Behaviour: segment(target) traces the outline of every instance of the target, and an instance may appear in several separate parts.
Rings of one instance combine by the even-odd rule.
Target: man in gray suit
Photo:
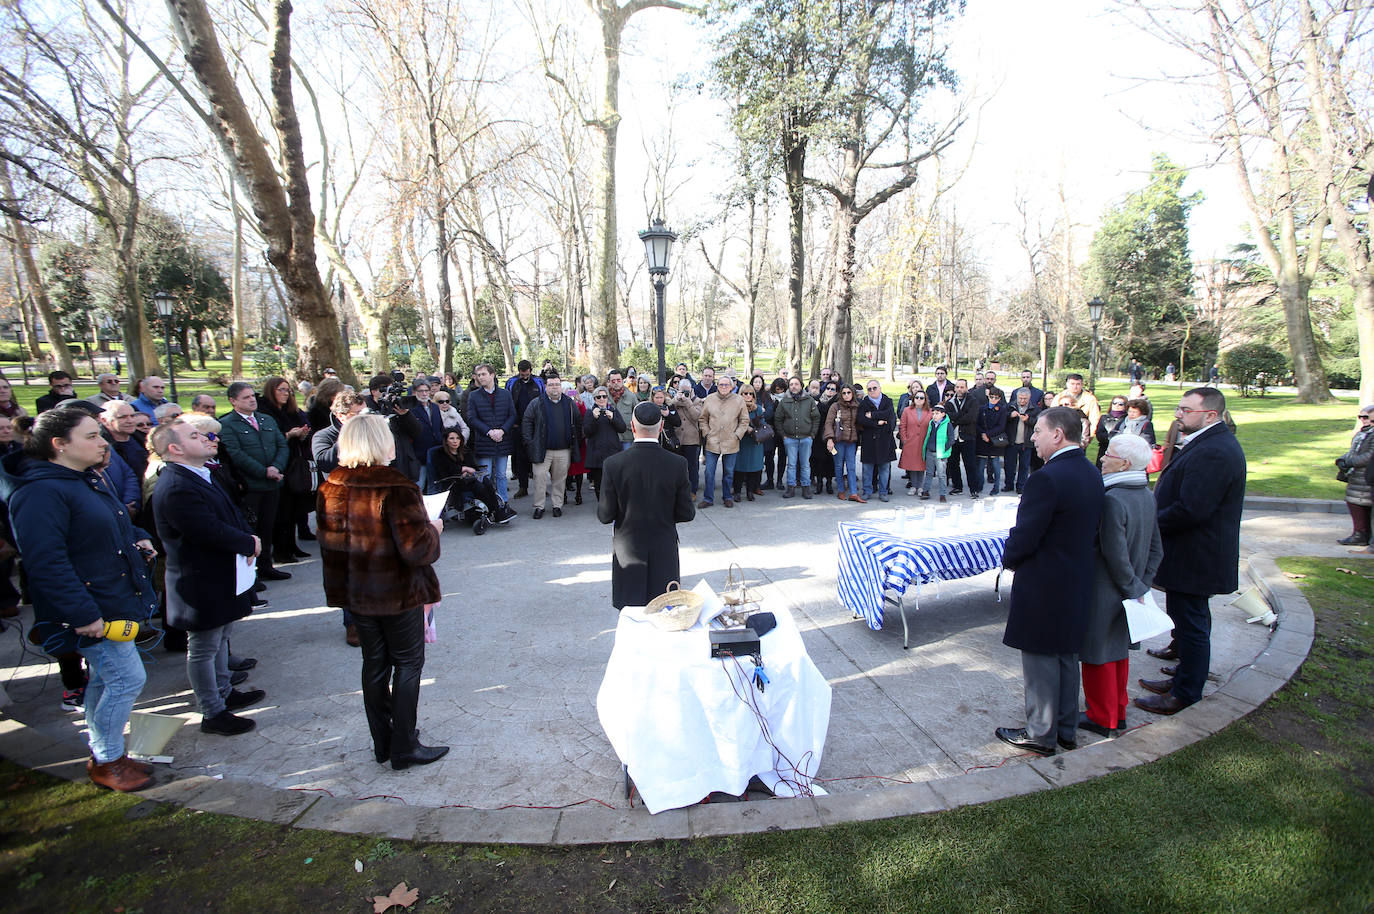
[[[633,442],[628,448],[607,458],[603,466],[602,487],[597,512],[599,522],[614,525],[612,583],[612,602],[615,607],[642,606],[666,591],[669,582],[679,579],[679,556],[676,524],[690,521],[696,516],[684,458],[663,449],[659,442],[662,420],[659,407],[650,402],[640,402],[632,412]]]

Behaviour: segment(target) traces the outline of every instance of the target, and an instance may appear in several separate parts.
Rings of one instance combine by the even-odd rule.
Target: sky
[[[1156,80],[1162,72],[1185,72],[1192,64],[1160,41],[1138,30],[1108,4],[1089,0],[971,0],[952,44],[954,65],[966,89],[983,103],[977,121],[969,126],[956,155],[968,168],[949,198],[957,204],[962,221],[971,226],[996,288],[1025,282],[1025,259],[1018,242],[1016,196],[1024,195],[1047,229],[1058,211],[1057,186],[1063,179],[1073,220],[1080,226],[1075,245],[1083,255],[1104,210],[1147,181],[1152,152],[1163,151],[1193,170],[1183,190],[1205,193],[1189,224],[1194,259],[1223,254],[1243,237],[1246,216],[1226,164],[1215,164],[1216,149],[1198,141],[1193,90]],[[639,227],[644,221],[641,184],[646,165],[641,136],[660,130],[667,84],[680,77],[702,78],[709,53],[700,30],[686,23],[681,13],[653,9],[632,19],[622,60],[621,225]],[[708,92],[680,99],[674,122],[682,161],[693,163],[675,205],[678,223],[702,209],[724,177],[711,161],[710,148],[725,138],[718,105]]]

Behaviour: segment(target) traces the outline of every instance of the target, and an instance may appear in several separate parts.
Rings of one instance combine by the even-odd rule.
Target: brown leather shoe
[[[1151,692],[1161,695],[1169,695],[1172,691],[1174,681],[1172,678],[1155,680],[1142,679],[1138,679],[1139,685]]]
[[[1178,655],[1174,646],[1171,644],[1163,649],[1150,648],[1146,650],[1148,655],[1157,659],[1165,661],[1173,661],[1178,659]]]
[[[734,505],[734,501],[731,499],[725,499],[723,502],[723,506],[726,508],[732,508]]]
[[[861,496],[857,494],[853,494],[848,497],[850,501],[864,504],[868,501]]]
[[[153,778],[149,775],[141,772],[130,765],[126,756],[101,765],[92,762],[89,768],[89,778],[95,785],[122,792],[131,792],[143,789],[152,784]]]
[[[1164,666],[1160,668],[1160,672],[1168,677],[1173,677],[1177,675],[1178,669],[1178,665],[1171,665],[1169,666]]]
[[[139,761],[131,758],[126,755],[119,760],[140,773],[150,775],[153,773],[154,769],[151,764]],[[86,768],[89,774],[96,764],[92,756],[86,763]]]
[[[356,625],[349,622],[346,626],[345,636],[346,644],[352,647],[360,647],[360,641]]]
[[[1137,706],[1152,713],[1167,715],[1172,715],[1189,706],[1173,695],[1168,695],[1147,695],[1138,697],[1133,701]]]
[[[842,491],[836,495],[839,501],[849,501],[849,495]]]

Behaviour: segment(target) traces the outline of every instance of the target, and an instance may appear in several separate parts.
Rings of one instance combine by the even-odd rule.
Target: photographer
[[[407,394],[405,383],[387,374],[377,374],[369,380],[368,395],[364,401],[370,411],[386,417],[395,442],[395,457],[391,465],[412,481],[418,483],[421,473],[422,465],[414,446],[416,439],[422,436],[423,430],[418,419],[410,412],[415,399]]]

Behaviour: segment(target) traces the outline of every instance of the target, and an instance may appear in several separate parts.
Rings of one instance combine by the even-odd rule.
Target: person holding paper
[[[1100,477],[1082,450],[1082,420],[1077,410],[1056,407],[1042,412],[1032,433],[1032,442],[1046,466],[1028,478],[1016,519],[1005,546],[1003,565],[1015,573],[1003,644],[1021,651],[1025,694],[1026,724],[1024,728],[997,727],[995,735],[1006,743],[1044,756],[1053,755],[1057,748],[1076,749],[1080,673],[1077,655],[1083,642],[1092,595],[1093,536],[1100,519],[1104,495]]]
[[[1139,435],[1121,434],[1110,439],[1099,461],[1105,494],[1097,538],[1092,602],[1080,657],[1083,689],[1087,710],[1078,727],[1103,736],[1115,736],[1126,726],[1130,634],[1123,600],[1135,600],[1147,594],[1164,553],[1146,472],[1152,452],[1149,441]]]
[[[166,554],[166,608],[168,625],[188,632],[187,674],[202,715],[201,732],[230,736],[252,731],[256,721],[233,714],[266,698],[266,693],[259,689],[238,692],[230,684],[229,641],[232,624],[251,613],[252,581],[244,588],[237,583],[239,556],[258,556],[263,546],[229,492],[216,482],[205,464],[214,454],[213,445],[196,426],[178,419],[158,424],[150,436],[150,443],[165,465],[152,495],[151,508]]]

